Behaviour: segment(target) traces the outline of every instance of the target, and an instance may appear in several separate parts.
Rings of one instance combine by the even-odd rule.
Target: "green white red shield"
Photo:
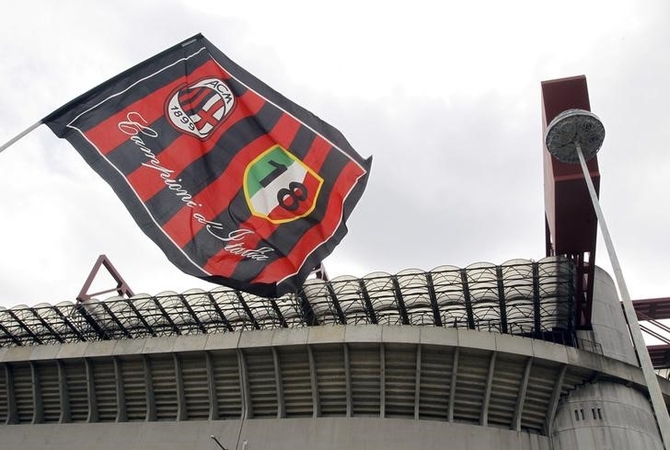
[[[294,155],[277,144],[264,152],[256,158],[247,166],[244,176],[244,192],[247,203],[253,215],[264,218],[275,224],[287,223],[309,215],[314,210],[324,179]]]

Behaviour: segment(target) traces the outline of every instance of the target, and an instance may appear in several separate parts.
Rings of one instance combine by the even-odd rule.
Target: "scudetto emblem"
[[[253,215],[264,218],[275,224],[280,224],[292,221],[309,215],[314,209],[324,180],[321,176],[294,155],[278,145],[274,145],[261,154],[248,165],[244,174],[244,192],[247,203]]]
[[[203,140],[208,138],[230,113],[235,105],[235,97],[229,88],[222,80],[214,78],[198,80],[195,84],[181,86],[169,96],[165,108],[165,112],[171,124],[178,130]]]

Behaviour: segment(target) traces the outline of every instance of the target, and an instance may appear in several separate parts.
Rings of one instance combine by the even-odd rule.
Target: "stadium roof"
[[[130,298],[114,297],[101,301],[93,299],[86,302],[62,302],[55,305],[44,303],[31,307],[20,305],[10,308],[0,308],[0,347],[136,338],[142,337],[224,332],[231,332],[243,329],[265,329],[342,324],[384,324],[458,327],[521,335],[570,343],[573,330],[573,266],[568,260],[558,257],[548,257],[536,262],[520,259],[510,260],[500,265],[477,263],[464,268],[441,266],[429,271],[409,269],[393,275],[377,271],[360,278],[341,276],[329,281],[309,279],[298,294],[269,299],[222,287],[207,291],[195,289],[182,293],[164,292],[157,295],[139,294]]]

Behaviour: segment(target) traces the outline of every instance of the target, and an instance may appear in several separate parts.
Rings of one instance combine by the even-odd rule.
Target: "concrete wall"
[[[359,418],[355,419],[337,418],[277,420],[246,420],[240,430],[241,421],[171,422],[102,424],[22,425],[4,427],[0,436],[0,449],[29,450],[221,450],[209,436],[215,435],[227,450],[301,450],[305,449],[324,450],[332,449],[361,450],[420,450],[447,449],[470,450],[550,450],[549,438],[542,436],[496,428],[487,428],[475,425],[394,419]]]
[[[553,444],[555,449],[566,450],[664,450],[650,404],[646,397],[638,391],[620,384],[601,382],[594,384],[587,384],[572,392],[561,402],[554,424]]]
[[[592,340],[601,346],[603,355],[638,366],[638,362],[634,350],[622,309],[613,280],[607,272],[597,266],[595,269],[593,302],[592,309]]]

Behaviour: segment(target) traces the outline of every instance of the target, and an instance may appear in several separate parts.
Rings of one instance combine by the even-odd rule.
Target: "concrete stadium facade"
[[[211,437],[216,437],[226,449],[479,449],[522,450],[663,449],[646,390],[611,278],[603,270],[596,269],[591,330],[574,330],[572,342],[548,342],[546,331],[530,334],[512,326],[511,291],[504,287],[516,285],[509,279],[478,279],[467,284],[468,272],[459,271],[468,306],[464,328],[447,319],[447,303],[439,304],[440,294],[438,271],[430,277],[430,301],[440,308],[421,310],[417,285],[391,277],[398,289],[380,288],[376,294],[364,289],[366,302],[373,305],[387,289],[398,320],[355,321],[340,304],[330,308],[335,322],[329,323],[311,296],[314,324],[290,325],[285,315],[281,321],[285,326],[243,327],[220,331],[143,336],[128,329],[125,337],[47,343],[33,330],[28,334],[44,343],[36,345],[5,344],[0,351],[0,448],[41,450],[110,449],[185,449],[210,450],[219,448]],[[475,305],[484,303],[486,289],[506,298],[504,332],[490,325],[490,311],[478,313]],[[542,305],[541,284],[557,275],[549,273],[543,278],[527,278],[535,326],[541,324],[541,307],[559,314],[560,309]],[[419,322],[417,316],[434,313],[440,324]],[[666,401],[670,400],[670,382],[660,380]],[[15,337],[27,321],[18,316]],[[106,323],[89,311],[86,320]],[[57,332],[42,315],[39,320],[53,332]],[[500,266],[492,266],[490,273],[504,273]],[[556,291],[546,292],[545,298],[555,298]],[[539,273],[537,264],[528,273]],[[119,313],[114,320],[123,326]],[[340,313],[344,323],[336,323]]]

